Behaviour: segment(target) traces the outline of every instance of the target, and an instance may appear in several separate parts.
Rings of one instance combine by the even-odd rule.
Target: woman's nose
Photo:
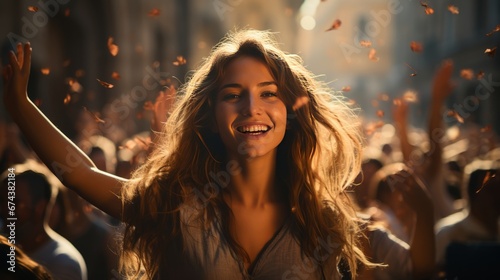
[[[260,114],[262,110],[261,105],[261,100],[260,100],[258,95],[250,93],[245,96],[243,101],[241,110],[243,115],[251,116],[258,115]]]

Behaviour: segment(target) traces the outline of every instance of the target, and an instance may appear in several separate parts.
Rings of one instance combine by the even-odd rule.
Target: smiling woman
[[[55,171],[55,163],[63,163],[71,157],[73,165],[61,178],[65,184],[95,205],[126,222],[122,258],[123,270],[126,276],[141,276],[154,279],[336,279],[341,277],[339,263],[347,264],[349,273],[355,278],[359,264],[371,266],[359,248],[360,232],[355,214],[344,190],[359,172],[361,143],[356,119],[350,108],[305,70],[298,56],[281,51],[269,32],[244,30],[229,34],[213,51],[180,90],[180,96],[155,148],[146,163],[137,170],[130,181],[97,170],[92,162],[48,121],[27,98],[26,91],[31,51],[29,46],[19,46],[17,57],[11,53],[11,63],[4,71],[9,111],[43,161]],[[42,130],[46,138],[38,137]]]

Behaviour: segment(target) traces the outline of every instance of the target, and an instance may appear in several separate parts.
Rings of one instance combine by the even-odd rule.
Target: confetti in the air
[[[413,40],[410,44],[410,47],[412,51],[418,53],[422,52],[423,48],[421,43],[414,41]]]
[[[114,85],[103,81],[99,79],[95,79],[104,87],[110,89],[114,87]]]
[[[379,57],[376,56],[376,50],[372,48],[373,49],[370,49],[368,56],[369,59],[373,61],[379,61]]]
[[[472,80],[474,77],[474,71],[472,69],[468,68],[466,69],[462,69],[460,72],[460,77],[467,80]]]
[[[107,43],[108,48],[110,53],[112,56],[116,56],[117,55],[119,51],[119,47],[115,44],[112,42],[114,41],[113,37],[109,37]]]
[[[153,8],[150,12],[149,10],[148,16],[153,17],[159,16],[160,14],[160,10],[157,8]]]
[[[360,43],[361,46],[364,47],[371,47],[372,45],[371,41],[367,40],[361,40]]]
[[[325,31],[338,30],[336,29],[340,28],[341,24],[342,24],[341,20],[337,19],[332,23],[332,25]]]
[[[484,53],[491,57],[495,57],[494,56],[496,52],[497,47],[492,47],[494,48],[487,48]]]
[[[448,5],[448,11],[449,11],[453,14],[459,14],[459,10],[458,7],[457,7],[453,5]]]
[[[346,86],[342,87],[341,91],[345,92],[349,92],[351,89],[351,87],[349,86]]]
[[[183,65],[187,63],[186,59],[182,56],[177,56],[176,59],[177,60],[173,62],[173,65],[178,66]]]
[[[426,2],[420,2],[421,6],[423,6],[425,10],[425,13],[428,15],[430,15],[434,13],[434,9],[429,6]]]
[[[495,33],[500,31],[500,25],[497,25],[492,31],[486,34],[486,36],[490,36],[494,34]]]

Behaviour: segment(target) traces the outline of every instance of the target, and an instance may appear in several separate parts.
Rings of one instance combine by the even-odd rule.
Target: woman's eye
[[[237,94],[226,94],[223,96],[223,100],[228,101],[235,100],[239,99],[240,96]]]
[[[260,95],[263,97],[277,97],[277,93],[275,92],[264,92]]]

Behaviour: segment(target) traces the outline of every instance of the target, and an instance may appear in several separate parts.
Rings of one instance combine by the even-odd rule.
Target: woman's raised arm
[[[44,115],[29,99],[27,95],[27,85],[30,72],[32,47],[28,44],[17,44],[17,54],[9,52],[9,62],[3,70],[5,107],[19,127],[39,157],[46,165],[61,181],[64,185],[72,189],[85,199],[113,217],[121,219],[122,212],[121,189],[125,180],[97,169],[92,161],[69,139],[47,119]]]

